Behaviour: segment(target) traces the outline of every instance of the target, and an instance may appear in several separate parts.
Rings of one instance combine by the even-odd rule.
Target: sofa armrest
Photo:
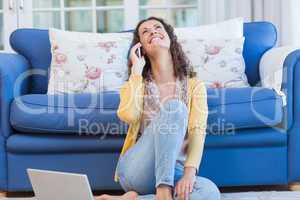
[[[280,128],[283,128],[285,131],[291,128],[293,120],[293,103],[292,105],[293,96],[292,92],[287,90],[287,83],[293,85],[293,76],[287,76],[287,72],[293,69],[294,65],[290,62],[291,58],[290,55],[295,51],[299,49],[299,46],[284,46],[273,48],[266,52],[262,57],[260,61],[259,71],[260,73],[261,85],[262,87],[271,88],[275,90],[282,98],[282,103],[284,107],[283,110],[284,116],[280,125]],[[289,101],[289,104],[286,102]]]
[[[294,119],[299,114],[296,112],[300,110],[298,109],[297,111],[297,106],[300,105],[297,101],[299,101],[300,100],[300,96],[297,96],[298,92],[300,88],[299,82],[300,78],[300,68],[299,70],[300,65],[299,60],[300,62],[300,48],[290,53],[289,54],[284,61],[283,68],[282,79],[282,83],[281,90],[285,93],[287,100],[287,104],[285,116],[286,124],[286,129],[288,130],[297,123]]]
[[[285,93],[287,97],[287,110],[286,115],[288,135],[288,182],[300,182],[300,167],[299,169],[300,162],[300,49],[298,49],[289,54],[287,58],[285,59],[284,63],[283,78],[282,89]]]
[[[9,120],[10,110],[10,105],[13,99],[18,96],[28,93],[28,82],[29,64],[27,60],[22,56],[17,54],[5,53],[0,53],[0,135],[7,137],[11,134],[12,130]]]
[[[277,91],[281,91],[282,87],[283,76],[283,70],[284,62],[288,55],[299,48],[300,47],[294,46],[283,46],[279,47],[273,48],[264,53],[264,54],[261,59],[259,68],[261,83],[263,87],[272,88],[276,90]]]

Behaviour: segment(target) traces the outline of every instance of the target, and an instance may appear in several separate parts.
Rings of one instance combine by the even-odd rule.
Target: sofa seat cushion
[[[21,96],[17,98],[12,102],[10,118],[11,124],[16,131],[27,133],[44,133],[67,134],[122,134],[127,132],[128,125],[120,120],[116,114],[120,100],[118,92],[110,92],[106,91],[98,94],[51,95],[41,94],[33,94]],[[282,99],[274,90],[265,88],[255,87],[247,87],[243,88],[229,88],[217,89],[207,88],[209,113],[208,120],[208,131],[213,133],[246,128],[270,127],[279,124],[282,119]]]
[[[97,94],[93,94],[83,93],[85,94],[61,95],[31,94],[18,97],[13,100],[11,107],[10,122],[14,129],[21,132],[34,133],[34,132],[41,133],[77,134],[118,134],[127,132],[128,126],[119,119],[116,113],[119,103],[119,92],[110,92],[106,91]]]
[[[216,132],[240,129],[247,128],[270,127],[277,125],[282,121],[283,111],[282,104],[282,100],[281,96],[276,93],[273,89],[264,88],[260,87],[246,87],[242,88],[225,88],[219,89],[209,88],[207,92],[208,100],[209,111],[208,122],[208,132]]]
[[[255,129],[246,129],[236,130],[232,132],[227,132],[220,134],[213,134],[211,133],[206,136],[205,146],[209,148],[227,148],[232,147],[241,148],[246,147],[244,148],[255,147],[268,147],[283,146],[287,146],[287,135],[285,130],[277,128],[259,128]]]
[[[23,134],[17,133],[10,136],[7,141],[7,151],[11,153],[18,153],[22,154],[26,153],[30,154],[39,153],[83,153],[104,152],[102,153],[111,152],[120,152],[125,139],[125,135],[106,135],[105,137],[97,136],[87,136],[65,135],[41,134]],[[205,145],[206,148],[237,147],[246,148],[251,147],[286,146],[287,140],[287,135],[273,128],[263,128],[259,129],[247,129],[241,130],[228,134],[217,135],[207,134]]]
[[[85,153],[104,152],[102,153],[111,152],[120,152],[125,139],[125,135],[116,136],[116,135],[89,136],[67,135],[40,134],[32,133],[22,134],[16,133],[8,138],[7,143],[7,151],[13,153]]]

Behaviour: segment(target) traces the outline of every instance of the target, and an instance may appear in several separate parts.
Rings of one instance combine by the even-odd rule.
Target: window
[[[33,0],[32,11],[32,26],[36,28],[44,28],[53,27],[68,30],[75,31],[98,32],[112,32],[121,31],[123,28],[123,14],[124,16],[123,1],[121,0],[42,0]]]
[[[114,32],[123,30],[124,24],[124,13],[123,0],[97,0],[96,7],[97,5],[97,32]]]
[[[33,23],[32,27],[39,28],[46,28],[48,27],[61,28],[60,11],[60,0],[44,0],[42,1],[38,0],[33,0],[32,11],[33,11],[32,16]]]
[[[9,37],[12,32],[17,28],[17,17],[15,13],[16,9],[16,4],[14,1],[10,0],[0,0],[0,51],[7,50],[11,49],[10,48],[9,41]]]
[[[194,26],[198,24],[198,18],[197,14],[198,10],[198,1],[196,0],[139,0],[140,6],[140,19],[142,19],[146,18],[150,16],[154,16],[161,17],[165,19],[171,24],[174,26],[178,27],[189,26]]]
[[[150,16],[155,16],[164,18],[171,24],[178,27],[189,26],[193,26],[198,24],[199,17],[198,15],[199,5],[202,0],[0,0],[0,50],[9,50],[9,36],[16,28],[36,28],[47,29],[51,27],[65,30],[91,32],[116,32],[124,30],[133,29],[140,20]]]
[[[163,18],[173,25],[178,27],[189,26],[193,26],[198,24],[198,0],[41,0],[32,0],[32,27],[39,28],[45,28],[52,27],[75,31],[100,32],[115,32],[134,27],[134,25],[140,20],[152,16],[162,17]]]

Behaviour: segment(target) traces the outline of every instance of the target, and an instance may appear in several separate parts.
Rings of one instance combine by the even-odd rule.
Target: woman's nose
[[[157,32],[157,30],[155,29],[151,29],[151,35],[158,33]]]

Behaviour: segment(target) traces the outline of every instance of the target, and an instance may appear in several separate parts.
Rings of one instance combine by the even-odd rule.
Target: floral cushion
[[[242,54],[243,51],[244,37],[240,38],[234,39],[204,39],[179,39],[183,49],[191,63],[197,73],[198,78],[205,82],[207,87],[247,87],[249,86],[245,72],[245,63]]]
[[[127,78],[127,54],[132,38],[132,33],[105,33],[107,34],[92,33],[72,32],[55,29],[50,29],[49,32],[51,47],[52,58],[50,70],[50,75],[47,94],[72,93],[95,93],[108,90],[118,91]]]

